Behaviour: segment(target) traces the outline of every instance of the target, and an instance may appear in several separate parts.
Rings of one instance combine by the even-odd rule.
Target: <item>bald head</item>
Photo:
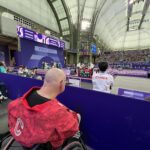
[[[63,71],[63,70],[56,68],[51,68],[53,69],[49,69],[46,73],[45,77],[44,82],[50,84],[48,83],[52,84],[57,83],[63,80],[65,80],[66,77],[64,72]]]
[[[52,99],[56,97],[65,90],[65,84],[66,76],[63,70],[55,68],[51,68],[53,69],[49,69],[46,73],[44,80],[44,84],[43,85],[40,89],[41,90],[36,91],[39,92],[37,93],[44,97],[51,99]]]

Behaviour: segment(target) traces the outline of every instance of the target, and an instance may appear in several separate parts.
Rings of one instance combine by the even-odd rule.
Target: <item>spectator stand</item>
[[[78,74],[79,77],[86,78],[91,78],[92,77],[92,73],[93,69],[81,68],[83,69],[79,69]]]

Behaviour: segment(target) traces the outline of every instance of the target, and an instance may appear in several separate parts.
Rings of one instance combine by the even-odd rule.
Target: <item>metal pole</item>
[[[77,65],[79,62],[79,57],[80,53],[79,55],[80,41],[80,0],[77,0],[78,6],[78,17],[77,30]]]

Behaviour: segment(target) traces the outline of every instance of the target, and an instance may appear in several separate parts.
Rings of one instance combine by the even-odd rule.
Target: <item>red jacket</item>
[[[35,106],[31,108],[28,104],[26,100],[27,95],[35,88],[33,88],[30,90],[25,94],[21,97],[10,103],[8,107],[8,111],[9,113],[8,118],[10,131],[13,137],[24,146],[29,147],[33,146],[35,144],[50,142],[54,148],[56,148],[62,145],[65,139],[66,139],[74,135],[79,129],[79,125],[77,115],[76,113],[70,110],[59,102],[57,99],[51,100],[42,104],[38,105]]]

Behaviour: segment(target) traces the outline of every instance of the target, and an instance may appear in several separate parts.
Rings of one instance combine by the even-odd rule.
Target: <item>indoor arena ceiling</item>
[[[57,32],[61,32],[63,36],[67,35],[72,34],[71,23],[77,24],[79,19],[81,22],[81,30],[89,30],[93,32],[93,35],[97,35],[102,43],[107,46],[107,49],[114,50],[142,49],[150,48],[150,0],[41,0],[28,0],[24,1],[18,0],[14,0],[8,1],[4,0],[0,0],[0,5],[15,12],[24,16],[36,22]]]
[[[94,27],[94,35],[98,35],[98,36],[110,49],[117,50],[138,49],[142,49],[150,47],[150,10],[149,3],[150,5],[150,0],[65,0],[68,7],[70,11],[72,18],[74,24],[77,23],[78,13],[78,6],[80,9],[80,14],[83,12],[81,28],[84,30],[90,26]],[[79,3],[80,5],[77,4]]]

